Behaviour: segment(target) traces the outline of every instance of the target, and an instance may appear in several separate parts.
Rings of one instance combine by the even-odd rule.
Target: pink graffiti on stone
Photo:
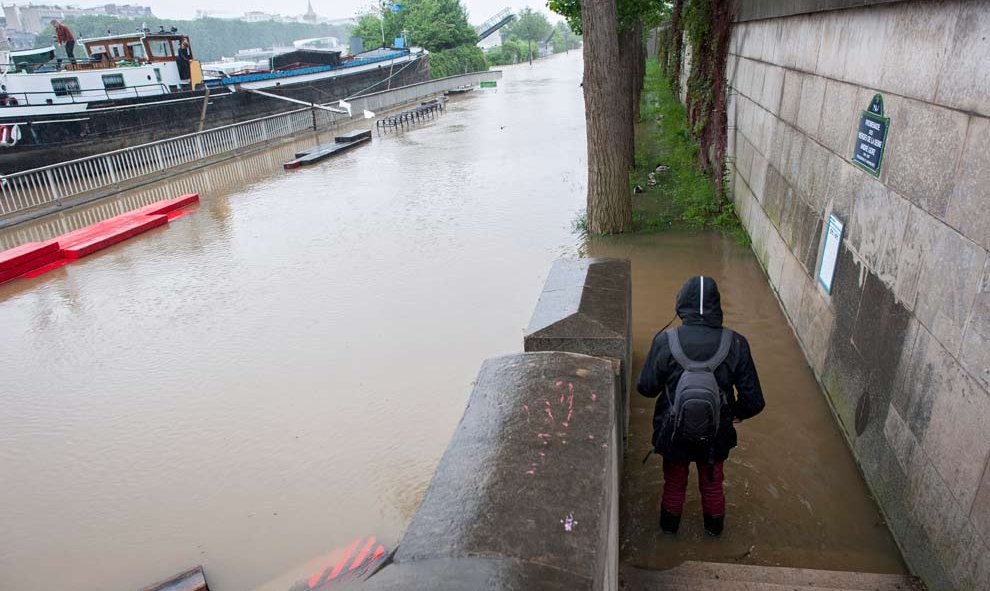
[[[572,532],[574,528],[579,522],[574,519],[573,511],[567,515],[569,516],[559,521],[564,525],[564,530],[568,532]]]

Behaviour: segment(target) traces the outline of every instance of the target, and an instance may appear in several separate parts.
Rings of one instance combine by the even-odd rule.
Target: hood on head
[[[693,276],[685,283],[679,292],[676,299],[676,311],[684,325],[703,325],[718,328],[722,326],[723,315],[717,283],[713,278],[704,276]]]

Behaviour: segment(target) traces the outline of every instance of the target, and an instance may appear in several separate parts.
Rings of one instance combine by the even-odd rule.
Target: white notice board
[[[834,215],[830,215],[828,222],[827,231],[824,242],[820,268],[818,274],[818,280],[827,293],[831,294],[833,281],[837,260],[839,248],[843,236],[844,226],[842,222]]]

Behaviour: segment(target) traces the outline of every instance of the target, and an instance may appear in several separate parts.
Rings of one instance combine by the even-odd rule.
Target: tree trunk
[[[532,45],[532,41],[528,40],[529,61],[529,64],[532,65],[533,61]]]
[[[672,50],[670,53],[670,58],[672,63],[671,72],[671,78],[675,93],[675,95],[679,95],[680,89],[680,81],[682,62],[683,32],[682,17],[684,4],[684,0],[675,0],[672,11],[671,22],[671,34]]]
[[[670,76],[670,28],[668,27],[661,30],[658,39],[658,53],[657,58],[661,71],[664,76]]]
[[[624,98],[618,42],[618,26],[615,0],[584,0],[581,5],[584,40],[584,87],[588,160],[588,180],[587,209],[588,231],[593,234],[619,233],[629,229],[633,220],[626,155],[628,147],[622,134],[615,131],[626,123],[617,117],[628,103]]]
[[[621,104],[621,120],[617,122],[615,132],[621,134],[626,145],[625,156],[628,168],[631,171],[635,164],[635,126],[638,119],[639,108],[638,91],[639,83],[637,79],[639,72],[639,48],[642,43],[642,24],[637,24],[626,28],[619,33],[619,45],[621,68],[622,87]]]

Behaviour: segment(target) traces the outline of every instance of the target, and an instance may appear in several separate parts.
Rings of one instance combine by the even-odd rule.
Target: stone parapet
[[[430,484],[429,489],[390,563],[366,582],[360,589],[383,590],[467,590],[488,589],[609,590],[617,588],[618,516],[618,468],[615,450],[618,445],[615,400],[621,389],[615,365],[609,360],[569,352],[518,353],[484,362],[464,414]]]
[[[624,436],[628,429],[629,403],[632,382],[631,369],[631,269],[629,260],[617,259],[584,258],[557,260],[552,267],[524,337],[524,351],[565,351],[620,360],[621,394],[616,400],[616,412]]]

